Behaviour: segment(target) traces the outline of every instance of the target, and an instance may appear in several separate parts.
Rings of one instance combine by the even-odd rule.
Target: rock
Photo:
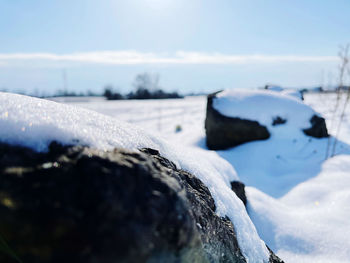
[[[81,146],[69,147],[51,143],[49,153],[37,153],[25,148],[0,144],[0,232],[16,255],[25,263],[62,262],[106,263],[123,262],[246,262],[239,248],[233,224],[228,218],[222,218],[216,215],[215,203],[207,187],[198,179],[190,173],[177,169],[174,163],[159,155],[158,151],[151,149],[142,149],[140,153],[119,149],[106,152]],[[4,263],[17,262],[5,253],[0,252],[0,262]],[[271,251],[270,262],[281,262]]]
[[[232,181],[231,184],[231,189],[236,193],[237,197],[239,197],[241,199],[245,206],[247,205],[247,200],[245,192],[245,186],[242,182],[236,181]]]
[[[313,115],[311,119],[310,118],[311,127],[307,129],[304,129],[303,131],[306,135],[318,138],[322,138],[327,137],[329,136],[326,125],[325,119],[316,115]]]
[[[213,107],[213,101],[216,97],[216,96],[221,91],[208,95],[207,104],[207,110],[205,124],[207,147],[212,150],[222,150],[248,142],[267,139],[270,137],[270,133],[273,126],[286,124],[289,120],[280,116],[279,115],[278,108],[275,109],[276,115],[271,120],[272,127],[268,125],[270,132],[266,126],[265,126],[256,121],[243,119],[236,117],[229,117],[222,114]],[[317,116],[315,113],[310,120],[311,127],[303,130],[306,135],[318,138],[328,137],[329,136],[324,118]],[[294,118],[298,118],[298,116],[293,116],[293,111],[288,114]],[[262,112],[264,110],[262,106],[261,108]]]
[[[207,104],[207,110],[205,123],[206,137],[206,143],[208,148],[212,150],[222,150],[248,142],[258,140],[262,140],[270,138],[270,134],[265,126],[261,125],[256,121],[254,121],[237,118],[228,117],[223,115],[213,108],[213,100],[218,92],[208,95]]]
[[[279,116],[278,116],[274,118],[272,124],[274,126],[282,124],[285,124],[287,121],[288,120],[284,119]]]

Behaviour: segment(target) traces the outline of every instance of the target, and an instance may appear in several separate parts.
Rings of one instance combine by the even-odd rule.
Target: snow
[[[247,185],[248,212],[258,230],[259,234],[272,250],[286,262],[350,262],[350,210],[348,206],[350,199],[350,179],[348,173],[350,166],[350,156],[349,135],[350,127],[348,111],[343,123],[342,131],[339,135],[341,140],[337,141],[336,156],[325,161],[326,151],[329,140],[333,142],[335,138],[329,138],[318,139],[306,136],[299,129],[308,127],[296,122],[278,126],[272,127],[265,123],[273,134],[269,140],[248,143],[225,151],[218,151],[219,155],[230,162],[235,168],[242,181]],[[271,94],[271,99],[264,99],[256,91],[243,93],[242,100],[236,99],[242,108],[239,116],[257,116],[262,122],[275,112],[284,111],[294,112],[296,117],[306,119],[316,112],[299,102],[293,106],[279,95],[278,102],[274,104],[277,95]],[[306,101],[325,116],[328,127],[332,127],[333,105],[335,98],[335,94],[310,94],[305,97]],[[258,113],[257,108],[262,109],[263,113]],[[339,119],[340,111],[334,115]],[[329,129],[332,134],[335,129]],[[245,110],[250,113],[241,112]]]
[[[284,90],[282,87],[278,86],[269,85],[268,87],[267,85],[267,89],[273,91],[279,92]]]
[[[299,119],[291,126],[292,119],[284,125],[271,126],[271,117],[275,115],[270,106],[265,104],[263,108],[258,104],[242,105],[247,112],[242,114],[251,114],[256,121],[256,114],[265,117],[260,111],[271,110],[266,116],[268,129],[273,133],[269,140],[247,143],[225,151],[212,152],[206,150],[204,125],[206,106],[206,97],[191,97],[181,100],[143,101],[105,101],[100,98],[93,98],[83,101],[62,101],[65,103],[91,109],[131,123],[154,133],[158,132],[173,144],[189,147],[191,152],[196,148],[201,148],[206,152],[216,154],[212,157],[204,155],[220,168],[223,162],[219,161],[218,155],[233,165],[240,179],[247,185],[246,190],[248,198],[248,212],[261,237],[273,251],[287,263],[302,262],[350,262],[350,213],[349,209],[350,183],[350,107],[346,112],[339,135],[339,140],[335,151],[336,156],[325,161],[328,138],[320,139],[308,137],[299,130],[310,126],[308,119],[316,112],[325,118],[329,132],[334,135],[337,125],[332,119],[338,120],[341,113],[340,109],[334,113],[333,109],[336,102],[336,93],[305,93],[305,105],[301,101],[280,92],[271,91],[279,102],[275,107],[278,114],[285,112],[304,119],[303,124]],[[175,132],[175,125],[182,125],[182,132]],[[221,179],[227,184],[228,179]],[[215,191],[213,185],[210,191]],[[330,141],[335,141],[331,136]],[[253,110],[254,114],[248,113]]]
[[[67,145],[74,144],[85,145],[105,150],[118,147],[136,150],[143,147],[149,147],[158,150],[165,157],[173,161],[179,168],[189,171],[203,181],[210,191],[215,201],[217,208],[217,215],[222,216],[228,216],[236,227],[237,239],[242,252],[249,262],[268,262],[269,254],[264,243],[260,238],[242,203],[230,188],[230,181],[238,180],[235,170],[228,162],[219,157],[217,153],[207,151],[197,148],[190,148],[168,143],[155,132],[149,133],[135,126],[93,111],[49,101],[13,94],[0,92],[0,141],[16,145],[26,146],[38,151],[46,151],[50,142],[57,141]]]
[[[206,100],[204,96],[190,97],[182,99],[150,100],[126,100],[108,101],[98,97],[83,98],[71,97],[52,98],[52,100],[92,110],[138,126],[148,131],[156,131],[165,137],[176,144],[187,145],[191,145],[197,143],[198,138],[204,137],[205,133],[203,129],[193,129],[193,127],[204,127]],[[181,126],[182,132],[176,132],[176,125]]]
[[[293,89],[286,89],[282,91],[281,94],[282,94],[294,97],[300,100],[302,100],[303,99],[302,94],[299,90]]]
[[[253,221],[259,230],[259,234],[269,245],[274,250],[284,259],[288,259],[288,262],[349,262],[350,258],[350,241],[349,237],[350,229],[349,217],[350,213],[350,182],[349,178],[350,160],[350,156],[340,155],[326,161],[322,166],[321,172],[317,176],[299,184],[279,200],[274,199],[254,188],[250,187],[247,189],[249,204],[248,211]]]
[[[247,143],[226,151],[219,151],[218,154],[232,164],[243,182],[248,185],[246,189],[248,197],[248,211],[262,238],[286,263],[295,262],[349,262],[350,222],[350,212],[348,208],[350,190],[348,173],[350,160],[350,110],[348,110],[342,125],[336,150],[337,157],[325,161],[325,156],[328,139],[317,139],[306,136],[298,129],[290,125],[291,129],[286,129],[281,125],[268,128],[274,133],[269,140]],[[77,105],[90,108],[106,114],[110,114],[146,128],[156,130],[177,144],[187,145],[206,149],[204,142],[205,136],[204,125],[206,101],[206,97],[199,97],[182,100],[170,100],[159,102],[155,104],[142,102],[111,102],[91,101],[87,103],[73,103]],[[292,113],[296,104],[307,110],[308,114],[301,112],[292,116],[306,115],[306,120],[315,112],[326,118],[327,127],[330,133],[334,135],[336,126],[333,122],[333,110],[336,99],[336,94],[309,93],[305,94],[305,106],[301,101],[291,98],[293,104]],[[179,124],[184,128],[181,132],[175,134],[174,123]],[[257,111],[257,105],[253,103],[249,106],[243,105],[247,110]],[[283,102],[275,109],[279,112],[285,110]],[[335,119],[339,119],[340,112],[336,111]],[[280,98],[282,94],[275,92],[276,96]],[[154,119],[145,116],[160,116]],[[285,130],[284,134],[279,133]],[[312,110],[306,105],[311,106]]]
[[[280,92],[282,94],[292,96],[299,99],[300,100],[302,100],[302,94],[298,89],[290,88],[283,88],[279,86],[267,86],[267,90],[276,92]]]
[[[346,98],[346,93],[340,95],[338,102],[339,106],[337,110],[334,111],[337,100],[337,93],[313,93],[311,94],[306,94],[307,102],[310,106],[319,112],[323,112],[322,113],[326,120],[327,127],[330,133],[336,135],[336,131],[338,123],[340,119],[341,112]],[[350,145],[350,109],[349,106],[347,110],[343,120],[339,135],[338,137],[344,142]]]
[[[237,90],[227,90],[217,94],[216,98],[213,98],[213,107],[221,113],[226,116],[256,121],[267,127],[271,134],[280,137],[291,137],[291,134],[300,133],[302,129],[308,128],[311,126],[310,121],[311,117],[315,114],[314,110],[297,99],[289,95],[278,92],[266,90]],[[286,124],[273,126],[273,121],[277,116],[287,120]]]

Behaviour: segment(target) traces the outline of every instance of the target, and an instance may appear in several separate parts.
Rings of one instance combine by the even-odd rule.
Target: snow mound
[[[159,138],[131,125],[92,111],[61,104],[50,101],[13,94],[0,92],[0,142],[28,147],[38,151],[46,151],[50,142],[57,141],[65,145],[84,145],[105,150],[111,149],[116,147],[134,150],[145,147],[156,149],[165,157],[173,161],[179,168],[189,171],[200,179],[209,189],[215,201],[217,208],[218,216],[228,216],[234,224],[239,245],[248,262],[268,262],[269,254],[264,243],[260,238],[242,203],[230,188],[230,181],[239,180],[232,166],[215,153],[193,148],[187,148],[171,145]]]
[[[297,132],[298,133],[302,132],[302,129],[306,129],[311,127],[310,120],[313,115],[316,114],[314,110],[300,101],[300,100],[284,93],[280,92],[265,90],[228,90],[218,93],[213,100],[213,107],[222,114],[229,117],[236,117],[253,121],[257,121],[262,125],[266,126],[272,135],[283,135]],[[273,120],[278,117],[288,121],[282,125],[273,125]]]
[[[340,155],[327,160],[322,166],[321,172],[317,176],[302,183],[293,188],[290,192],[280,199],[275,199],[252,187],[246,187],[249,201],[248,211],[260,234],[272,250],[273,250],[281,257],[288,262],[349,262],[350,256],[350,241],[348,233],[350,233],[350,224],[349,222],[350,210],[348,205],[350,201],[350,182],[349,178],[350,160],[350,155]]]

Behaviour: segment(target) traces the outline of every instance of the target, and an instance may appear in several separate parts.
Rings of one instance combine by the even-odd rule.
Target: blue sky
[[[130,0],[126,1],[112,0],[61,0],[57,1],[37,0],[0,0],[0,88],[12,91],[28,91],[52,92],[63,87],[62,70],[66,70],[69,90],[76,91],[94,90],[99,92],[105,84],[113,84],[124,92],[129,91],[135,75],[141,72],[160,73],[160,83],[165,89],[186,92],[212,91],[223,88],[239,88],[262,86],[269,82],[287,86],[311,86],[336,81],[337,54],[339,45],[350,42],[350,4],[349,0],[325,1],[289,1],[267,0],[244,1],[228,0]]]

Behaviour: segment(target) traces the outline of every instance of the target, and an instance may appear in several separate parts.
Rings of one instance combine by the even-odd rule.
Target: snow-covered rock
[[[272,136],[267,140],[251,142],[217,153],[233,165],[241,180],[245,183],[248,200],[248,210],[253,219],[262,238],[266,238],[266,242],[286,263],[303,262],[323,263],[328,262],[349,262],[350,235],[345,234],[350,230],[350,211],[347,204],[349,195],[350,131],[350,108],[347,107],[339,135],[335,155],[342,155],[330,159],[323,165],[326,154],[328,138],[317,139],[307,136],[301,132],[293,133],[292,137]],[[75,105],[93,110],[140,125],[147,130],[158,130],[159,124],[159,115],[161,115],[161,127],[160,132],[166,137],[180,145],[200,146],[206,149],[204,144],[205,132],[203,126],[205,115],[206,97],[191,97],[183,100],[172,100],[152,102],[138,101],[111,102],[105,103],[96,98],[87,103],[72,103]],[[331,128],[334,121],[334,111],[338,96],[334,93],[310,93],[304,93],[306,103],[326,118],[327,127]],[[174,122],[182,125],[183,131],[179,133],[174,133]],[[335,120],[339,120],[342,110],[338,110]],[[335,131],[330,129],[329,132],[335,135]],[[346,96],[339,102],[344,103]],[[277,126],[282,129],[282,124]]]
[[[260,125],[257,121],[244,119],[237,116],[235,117],[230,117],[226,116],[215,109],[213,105],[216,98],[216,93],[215,93],[208,96],[206,115],[205,123],[206,137],[206,144],[209,149],[213,150],[217,150],[224,149],[238,145],[250,141],[267,139],[271,136],[267,129],[266,126]]]
[[[248,262],[267,262],[269,258],[269,253],[264,244],[259,237],[254,226],[246,213],[244,205],[233,192],[230,187],[230,182],[239,179],[230,164],[218,157],[217,153],[200,150],[189,149],[169,144],[159,138],[133,126],[109,117],[94,112],[44,100],[6,93],[0,93],[0,142],[32,149],[39,152],[46,152],[51,142],[56,141],[64,145],[82,145],[105,150],[116,148],[124,148],[136,151],[141,148],[150,148],[158,150],[160,154],[175,163],[178,169],[182,169],[190,172],[204,183],[208,188],[215,202],[217,215],[221,217],[227,216],[232,222],[236,229],[238,243],[242,253]]]
[[[36,263],[68,261],[89,263],[98,262],[228,262],[247,263],[238,244],[234,227],[231,221],[215,214],[216,206],[208,188],[197,178],[185,171],[176,169],[174,164],[160,155],[157,151],[150,149],[143,149],[139,152],[124,150],[103,151],[80,146],[70,147],[52,143],[49,148],[49,152],[36,153],[27,148],[0,144],[1,204],[0,233],[6,233],[6,238],[23,262]],[[0,252],[0,262],[8,262],[8,255]],[[19,231],[24,226],[27,231]]]
[[[227,90],[208,96],[208,101],[206,125],[207,142],[209,141],[209,148],[223,149],[237,145],[246,142],[255,140],[268,139],[270,135],[287,138],[299,133],[303,132],[307,135],[320,138],[328,136],[327,130],[324,119],[318,116],[314,110],[297,99],[291,96],[278,92],[266,90],[236,90]],[[226,140],[226,145],[218,147],[210,147],[217,140],[224,141]],[[248,125],[242,126],[242,122],[248,122]],[[222,119],[220,115],[224,116],[224,123],[220,120]]]

